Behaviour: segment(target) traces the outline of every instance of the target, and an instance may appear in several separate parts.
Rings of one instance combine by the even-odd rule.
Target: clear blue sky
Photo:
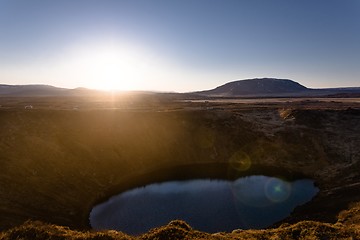
[[[271,77],[292,79],[310,87],[325,87],[360,86],[360,0],[100,0],[0,0],[0,83],[11,84],[46,84],[71,88],[79,87],[133,89],[171,91],[187,91],[209,89],[233,80],[260,77]]]

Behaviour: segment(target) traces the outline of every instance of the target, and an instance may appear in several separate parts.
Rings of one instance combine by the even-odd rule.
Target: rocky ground
[[[263,230],[235,231],[226,235],[201,233],[191,229],[185,222],[175,222],[140,237],[146,239],[186,238],[283,239],[281,233],[289,239],[296,239],[308,235],[318,239],[359,238],[358,211],[350,205],[360,201],[360,104],[358,100],[348,101],[297,100],[293,101],[253,101],[249,103],[236,103],[231,101],[209,102],[172,101],[164,103],[157,100],[131,103],[131,107],[119,108],[117,102],[112,109],[99,103],[94,107],[93,103],[87,107],[79,100],[71,102],[82,103],[81,108],[66,105],[66,101],[36,99],[39,107],[25,110],[22,104],[35,101],[31,99],[1,99],[0,116],[0,226],[3,231],[2,239],[13,239],[23,231],[24,238],[54,236],[81,239],[126,239],[131,237],[117,232],[97,233],[83,232],[89,229],[88,216],[92,207],[116,192],[155,181],[161,181],[176,178],[192,178],[198,176],[230,178],[257,173],[287,178],[308,177],[314,179],[321,191],[312,201],[296,209],[290,217],[277,225],[276,229]],[[69,227],[80,231],[71,231],[67,228],[30,221],[21,226],[26,220],[39,221]],[[214,171],[205,167],[212,164],[222,164],[222,169]],[[316,232],[324,232],[326,237],[318,236]]]

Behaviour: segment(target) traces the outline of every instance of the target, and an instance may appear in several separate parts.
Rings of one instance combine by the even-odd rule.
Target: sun
[[[89,78],[91,78],[95,88],[103,90],[134,90],[138,81],[139,80],[137,76],[141,70],[138,61],[132,56],[129,53],[119,52],[108,50],[101,50],[103,51],[96,52],[85,61],[86,66],[87,70],[90,74]]]
[[[76,77],[81,79],[86,82],[86,86],[90,88],[102,90],[119,90],[123,91],[132,90],[140,90],[144,80],[150,75],[153,75],[151,63],[151,59],[147,58],[146,54],[142,54],[135,50],[128,47],[121,47],[105,45],[103,46],[94,46],[79,50],[73,55],[72,62],[73,73],[76,73]]]

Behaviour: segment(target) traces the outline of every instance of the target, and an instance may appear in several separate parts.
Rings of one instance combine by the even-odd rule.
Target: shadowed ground
[[[318,196],[308,204],[297,208],[285,222],[294,223],[301,220],[310,220],[335,223],[340,210],[348,209],[350,203],[359,201],[360,180],[360,151],[358,147],[360,142],[360,110],[357,102],[323,102],[319,101],[287,102],[253,102],[249,104],[225,102],[160,102],[156,100],[132,103],[133,108],[113,109],[105,108],[101,104],[96,108],[71,109],[63,106],[66,102],[53,101],[61,107],[49,108],[46,103],[49,99],[37,99],[40,107],[29,110],[21,107],[21,103],[34,101],[30,99],[2,99],[0,111],[0,158],[1,162],[0,177],[0,225],[3,230],[14,227],[30,219],[66,226],[76,229],[89,229],[88,218],[91,208],[97,203],[123,190],[155,181],[218,176],[222,178],[232,178],[256,173],[287,178],[308,177],[314,179],[320,190]],[[349,227],[319,223],[304,222],[280,228],[276,231],[292,231],[306,224],[336,232],[356,231],[357,226]],[[41,229],[38,223],[29,223],[19,229],[33,228]],[[224,166],[214,171],[212,164]],[[190,230],[190,234],[205,234]],[[55,226],[43,225],[47,229]],[[142,237],[150,236],[159,230]],[[253,231],[258,235],[262,231]]]

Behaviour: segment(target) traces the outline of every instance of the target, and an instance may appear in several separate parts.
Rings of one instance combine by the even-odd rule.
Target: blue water
[[[186,221],[195,229],[208,232],[231,231],[235,229],[264,228],[289,216],[294,208],[311,200],[317,193],[319,189],[315,187],[312,180],[306,179],[288,182],[276,178],[263,176],[249,176],[232,181],[218,180],[204,180],[174,181],[148,185],[125,192],[111,198],[107,201],[94,207],[90,214],[90,223],[93,228],[98,230],[107,229],[114,229],[130,234],[138,234],[146,232],[152,228],[165,225],[170,221],[176,219],[181,219]]]

